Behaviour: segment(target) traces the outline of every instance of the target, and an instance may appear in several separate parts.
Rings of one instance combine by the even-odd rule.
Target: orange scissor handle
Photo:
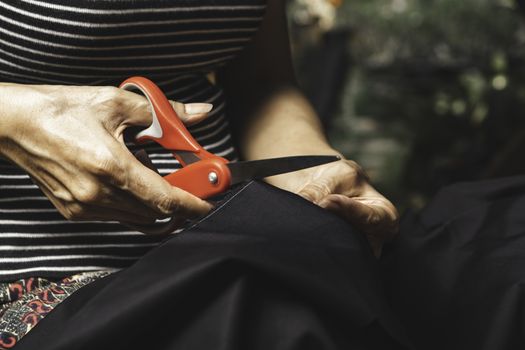
[[[120,88],[131,91],[140,91],[150,102],[152,113],[152,125],[135,136],[138,143],[143,143],[147,141],[154,141],[166,149],[172,151],[174,157],[183,165],[182,169],[164,177],[170,184],[185,190],[203,199],[211,197],[228,189],[231,183],[231,174],[229,169],[226,165],[229,161],[205,150],[193,137],[186,128],[168,100],[158,86],[148,79],[143,77],[132,77],[121,83]],[[187,164],[177,152],[192,152],[199,160],[191,164]]]
[[[207,159],[191,164],[180,170],[164,177],[171,185],[182,189],[202,199],[206,199],[224,192],[231,186],[231,176],[229,168],[225,164],[228,162],[218,157],[213,159]]]

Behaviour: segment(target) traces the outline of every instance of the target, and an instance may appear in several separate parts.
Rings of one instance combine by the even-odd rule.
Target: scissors
[[[230,162],[224,158],[210,153],[197,142],[186,128],[161,89],[149,79],[137,76],[125,80],[119,87],[125,90],[140,92],[146,97],[151,105],[153,120],[151,126],[135,135],[135,140],[139,145],[149,141],[156,142],[165,149],[169,150],[182,166],[182,168],[164,177],[171,185],[182,189],[202,199],[206,199],[225,192],[232,186],[249,180],[258,179],[291,172],[324,164],[340,160],[339,156],[294,156],[250,161]]]

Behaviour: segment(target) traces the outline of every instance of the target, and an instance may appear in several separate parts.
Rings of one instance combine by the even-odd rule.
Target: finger
[[[125,126],[141,126],[146,127],[152,125],[152,109],[151,105],[145,96],[134,92],[119,89],[119,104],[122,109],[122,115],[123,119],[120,123]]]
[[[98,190],[99,194],[94,195],[93,203],[86,201],[81,201],[75,197],[74,191],[70,190],[59,182],[52,176],[44,171],[37,175],[33,180],[56,207],[64,208],[63,212],[67,211],[67,207],[74,206],[74,211],[84,214],[93,213],[97,212],[97,217],[90,216],[93,218],[103,218],[109,220],[118,220],[118,218],[102,214],[111,213],[118,211],[126,214],[131,218],[135,217],[140,218],[140,223],[150,222],[167,217],[161,215],[156,211],[147,206],[126,191],[119,188],[115,185],[120,181],[112,179],[120,175],[110,173],[105,177],[92,179],[89,177],[77,177],[78,183],[72,185],[86,187],[90,183],[98,180]],[[55,184],[54,189],[49,184]],[[39,180],[44,177],[45,181]],[[101,210],[94,210],[99,207]]]
[[[186,126],[191,126],[196,124],[206,119],[209,113],[213,109],[213,105],[209,103],[195,103],[185,104],[178,102],[174,101],[170,101],[176,113]]]
[[[67,203],[55,197],[46,187],[40,184],[40,188],[57,209],[67,220],[76,221],[124,221],[133,223],[139,225],[146,225],[154,223],[156,219],[154,216],[143,215],[143,213],[138,211],[131,213],[128,211],[118,208],[114,205],[106,208],[99,206],[76,203]],[[146,208],[152,212],[152,209]]]
[[[357,200],[340,195],[331,195],[320,203],[321,206],[344,218],[358,230],[364,233],[370,245],[375,256],[380,258],[383,244],[387,239],[392,237],[397,231],[397,219],[394,223],[392,218],[385,207],[381,206],[376,206],[365,204]]]
[[[319,205],[340,215],[357,228],[369,234],[381,234],[387,236],[397,230],[397,213],[392,210],[391,205],[387,200],[380,197],[370,197],[352,198],[342,195],[332,194],[322,200]]]
[[[32,177],[34,182],[38,185],[40,189],[60,213],[64,216],[66,216],[67,212],[65,209],[65,205],[62,200],[60,200],[53,195],[52,191],[48,189],[46,185],[42,182],[41,182],[35,179],[37,178]]]
[[[298,195],[311,202],[317,204],[322,200],[332,193],[333,193],[333,185],[328,181],[319,180],[319,181],[312,182],[305,185],[302,189],[298,191]]]
[[[171,185],[159,175],[144,166],[125,149],[123,149],[120,156],[126,166],[124,188],[126,190],[140,201],[161,215],[166,216],[171,216],[175,214],[183,218],[190,218],[204,215],[209,212],[212,208],[211,204],[189,193]]]
[[[149,126],[152,122],[152,108],[150,103],[145,96],[130,91],[122,90],[123,105],[126,116],[124,121],[127,126]],[[169,102],[183,123],[188,126],[193,125],[202,121],[207,117],[209,112],[213,109],[213,105],[209,103],[193,103],[185,104],[175,101],[169,101]]]
[[[108,128],[121,143],[134,141],[134,137],[142,128],[152,125],[152,107],[148,100],[143,96],[128,91],[124,91],[126,99],[123,105],[125,105],[124,116],[118,120],[116,119],[109,122]],[[207,118],[214,105],[207,103],[199,103],[185,104],[174,101],[169,101],[177,115],[186,126],[191,126],[199,123]]]
[[[104,196],[97,200],[96,205],[104,210],[111,210],[117,207],[121,212],[125,212],[131,215],[136,215],[140,217],[149,218],[150,221],[154,221],[157,219],[163,219],[168,217],[168,215],[159,215],[159,212],[146,205],[126,190],[118,187],[118,181],[113,181],[108,190],[106,190]]]

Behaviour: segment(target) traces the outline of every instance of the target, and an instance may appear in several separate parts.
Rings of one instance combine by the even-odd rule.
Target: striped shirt
[[[224,96],[221,88],[210,83],[206,76],[235,57],[251,39],[259,26],[265,11],[265,0],[0,0],[0,81],[17,83],[75,85],[117,85],[129,76],[138,75],[146,76],[158,84],[170,99],[182,102],[206,102],[214,104],[214,109],[206,120],[190,128],[190,132],[207,150],[231,160],[237,160],[229,129]],[[129,265],[159,243],[161,239],[131,231],[115,222],[71,222],[64,219],[23,170],[8,162],[0,161],[0,281],[9,281],[28,276],[59,277],[85,271],[123,268]],[[181,167],[170,153],[155,145],[147,145],[147,152],[163,176]]]

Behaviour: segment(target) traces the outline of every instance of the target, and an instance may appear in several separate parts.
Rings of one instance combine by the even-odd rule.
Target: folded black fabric
[[[382,261],[385,281],[391,305],[405,326],[417,349],[432,350],[454,349],[499,350],[525,349],[525,176],[482,182],[458,184],[443,189],[422,213],[406,215],[402,221],[401,236],[385,253]]]
[[[388,308],[379,278],[378,267],[363,236],[353,231],[344,220],[292,194],[259,182],[251,182],[231,195],[212,213],[194,226],[171,238],[129,268],[86,286],[62,303],[19,343],[16,349],[113,349],[189,349],[193,350],[224,349],[276,350],[309,349],[409,349],[402,330]]]

